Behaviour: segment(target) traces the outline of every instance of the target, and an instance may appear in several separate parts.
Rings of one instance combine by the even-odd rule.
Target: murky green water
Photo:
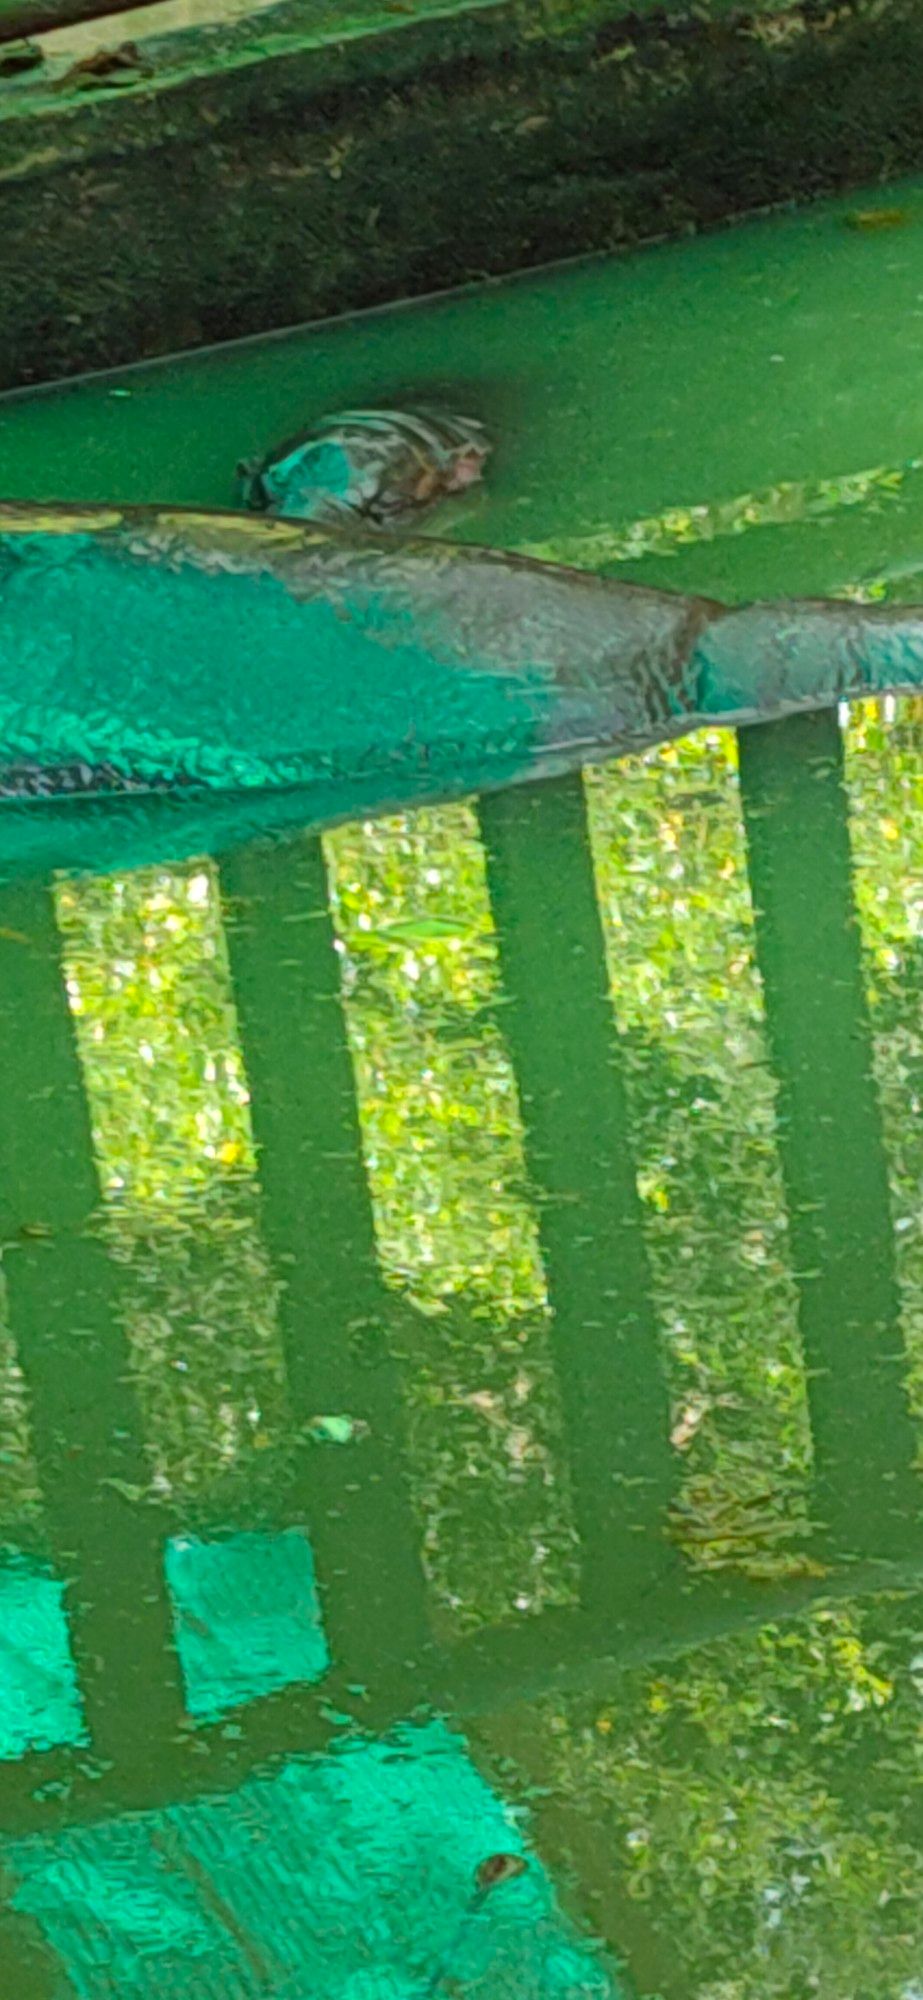
[[[717,732],[573,783],[124,876],[0,888],[0,1227],[5,1293],[0,1395],[0,1990],[12,2000],[209,2000],[634,1995],[640,2000],[912,2000],[923,1988],[921,1436],[923,1432],[923,830],[919,715],[912,707],[751,731],[740,746]],[[855,201],[643,256],[0,406],[0,488],[9,495],[228,503],[234,461],[331,406],[447,385],[500,439],[488,488],[434,518],[439,530],[734,596],[789,589],[908,593],[923,562],[923,189],[888,194],[902,219],[881,232],[846,226]],[[477,1865],[507,1851],[529,1865],[479,1896]]]

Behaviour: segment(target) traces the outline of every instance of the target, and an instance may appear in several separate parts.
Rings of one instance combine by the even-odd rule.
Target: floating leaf
[[[470,927],[460,918],[447,918],[434,916],[399,920],[370,932],[365,932],[365,937],[390,944],[424,944],[467,935]]]
[[[906,225],[911,219],[909,209],[896,207],[884,208],[851,211],[846,218],[846,223],[849,228],[862,232],[875,232],[888,230]]]
[[[99,1483],[113,1490],[122,1498],[131,1504],[139,1504],[149,1498],[149,1489],[145,1487],[114,1477],[104,1477]]]
[[[475,1873],[476,1888],[482,1894],[507,1881],[517,1878],[526,1872],[527,1862],[521,1854],[502,1852],[487,1856],[478,1866]]]

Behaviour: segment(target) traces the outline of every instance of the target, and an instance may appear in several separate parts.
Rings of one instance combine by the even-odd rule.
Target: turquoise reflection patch
[[[299,1528],[272,1533],[242,1532],[210,1541],[182,1535],[168,1542],[165,1553],[165,1572],[174,1615],[175,1638],[181,1664],[187,1710],[195,1718],[212,1719],[261,1696],[298,1684],[317,1681],[328,1668],[329,1658],[309,1541]]]
[[[13,1907],[38,1922],[80,2000],[301,2000],[423,2000],[463,1992],[466,2000],[616,2000],[621,1990],[613,1972],[559,1911],[550,1877],[525,1845],[517,1818],[495,1795],[472,1763],[463,1739],[436,1722],[402,1727],[384,1742],[355,1744],[332,1755],[290,1762],[270,1777],[253,1778],[232,1795],[8,1844],[0,1857],[17,1880]],[[478,1902],[472,1893],[476,1870],[485,1857],[507,1851],[526,1853],[528,1869]]]
[[[8,1556],[0,1567],[0,1760],[16,1759],[29,1751],[86,1741],[77,1681],[64,1608],[64,1587],[54,1576],[25,1557]]]

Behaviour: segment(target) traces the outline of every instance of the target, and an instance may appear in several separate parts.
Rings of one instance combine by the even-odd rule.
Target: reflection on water
[[[812,1449],[784,1196],[774,1136],[775,1082],[769,1066],[732,737],[715,733],[594,778],[591,793],[593,834],[616,1019],[623,1036],[636,1163],[644,1205],[664,1363],[671,1390],[671,1441],[686,1467],[674,1517],[689,1556],[710,1566],[744,1566],[751,1574],[798,1568],[793,1547],[805,1526],[805,1483]]]
[[[165,1496],[183,1491],[190,1502],[211,1488],[238,1485],[286,1430],[284,1370],[276,1320],[276,1284],[260,1235],[253,1183],[255,1160],[216,880],[211,868],[197,864],[172,874],[152,869],[128,877],[61,882],[55,897],[64,973],[88,1101],[108,1242],[128,1270],[126,1333],[142,1409],[152,1489]]]
[[[923,1989],[923,1834],[919,1806],[923,1625],[919,1469],[923,1390],[923,998],[920,707],[854,714],[842,745],[832,717],[696,740],[567,784],[171,867],[105,879],[0,889],[0,1993],[14,2000],[578,2000],[917,2000]],[[437,381],[487,418],[499,445],[486,486],[439,517],[439,531],[728,597],[910,592],[920,565],[918,189],[901,238],[845,230],[836,203],[685,245],[165,367],[3,406],[4,491],[227,505],[233,462],[331,409],[396,400]],[[482,1895],[483,1863],[499,1854],[526,1858]]]
[[[923,803],[923,765],[920,757],[923,710],[918,702],[903,703],[891,728],[872,713],[848,733],[846,744],[852,806],[851,833],[857,906],[861,917],[873,1035],[875,1076],[885,1133],[894,1225],[894,1255],[900,1283],[902,1342],[908,1358],[907,1389],[918,1423],[923,1411],[923,1235],[920,1212],[920,1190],[923,1185],[923,887],[913,847],[913,831]]]
[[[548,1307],[533,1197],[528,1189],[515,1075],[502,1032],[502,992],[482,848],[473,810],[460,807],[334,834],[327,842],[347,1020],[379,1254],[387,1280],[411,1308],[404,1325],[411,1478],[424,1540],[424,1558],[442,1612],[467,1629],[519,1611],[571,1600],[577,1575],[566,1473],[559,1448],[560,1409],[549,1346]],[[468,1490],[467,1504],[459,1507],[459,1479]]]
[[[559,786],[242,852],[220,864],[2,891],[0,1183],[7,1321],[0,1449],[0,1704],[4,1991],[19,2000],[240,1996],[617,1995],[703,2000],[912,1995],[920,1973],[923,1842],[915,1803],[923,1642],[919,1533],[921,1060],[918,722],[908,706],[891,726],[870,710],[851,722],[844,756],[827,718],[761,733],[744,751],[717,733]],[[498,1853],[525,1857],[484,1894],[477,1870]]]

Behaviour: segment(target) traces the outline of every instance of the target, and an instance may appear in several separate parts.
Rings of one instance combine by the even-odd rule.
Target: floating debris
[[[152,1499],[152,1488],[120,1479],[116,1477],[106,1476],[99,1481],[100,1485],[113,1491],[121,1498],[132,1505],[138,1505]]]
[[[480,1863],[475,1872],[476,1891],[481,1896],[485,1896],[494,1888],[505,1882],[522,1876],[527,1870],[527,1861],[520,1853],[500,1852],[489,1856]]]
[[[352,942],[359,946],[370,940],[392,945],[405,945],[426,944],[464,937],[470,928],[463,918],[431,917],[399,919],[370,931],[358,934]]]
[[[136,43],[126,42],[111,48],[96,50],[75,62],[55,84],[55,89],[72,89],[87,90],[99,87],[123,86],[135,83],[141,75],[150,75],[150,66],[141,55]]]
[[[889,230],[904,226],[912,219],[908,208],[882,208],[851,211],[845,218],[846,226],[856,231],[871,233]]]
[[[487,1857],[479,1863],[475,1871],[475,1886],[466,1906],[449,1951],[434,1972],[427,1990],[427,1996],[457,1990],[449,1969],[481,1909],[485,1899],[495,1887],[521,1876],[526,1872],[528,1864],[523,1855],[509,1852],[498,1852]]]
[[[312,1417],[307,1427],[308,1434],[313,1441],[342,1445],[354,1442],[369,1434],[369,1426],[364,1420],[346,1415],[339,1414]]]

